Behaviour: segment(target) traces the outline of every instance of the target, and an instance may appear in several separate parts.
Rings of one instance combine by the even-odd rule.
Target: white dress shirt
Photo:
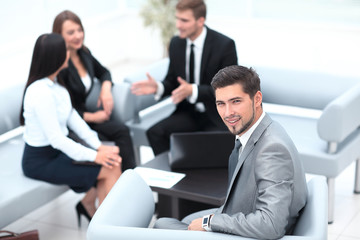
[[[94,150],[97,149],[101,144],[96,132],[90,129],[86,123],[79,115],[76,110],[73,109],[68,91],[64,87],[48,78],[44,78],[33,83],[27,88],[24,98],[24,114],[25,124],[24,139],[27,144],[34,147],[39,147],[51,145],[52,147],[61,151],[74,160],[81,161],[94,161],[98,152]],[[86,147],[78,143],[67,137],[68,131],[68,127],[73,130],[78,136],[89,144],[93,149]]]
[[[188,38],[186,39],[187,43],[186,48],[186,78],[189,83],[189,63],[191,46],[192,42],[194,45],[194,54],[195,58],[194,71],[194,79],[195,83],[192,84],[192,95],[188,97],[188,101],[191,103],[195,103],[198,97],[198,86],[200,83],[200,79],[201,61],[204,43],[206,38],[207,32],[207,28],[203,26],[203,29],[201,33],[193,42]],[[164,92],[164,87],[162,83],[157,81],[157,87],[158,85],[157,91],[155,94],[155,100],[159,100],[163,94]]]
[[[187,39],[186,56],[186,76],[188,80],[187,80],[189,83],[189,74],[190,64],[189,62],[190,58],[191,44],[194,44],[193,50],[194,50],[195,61],[194,72],[194,84],[192,84],[193,91],[191,96],[188,99],[190,103],[195,103],[198,97],[198,85],[200,85],[200,79],[201,61],[203,50],[203,48],[207,32],[207,31],[206,27],[203,27],[203,29],[201,33],[193,42],[189,39]]]
[[[241,136],[239,137],[237,134],[236,139],[239,139],[242,145],[240,149],[239,150],[239,159],[241,154],[241,153],[248,141],[252,134],[260,123],[263,118],[264,118],[265,114],[264,110],[261,115],[255,124],[247,131]]]

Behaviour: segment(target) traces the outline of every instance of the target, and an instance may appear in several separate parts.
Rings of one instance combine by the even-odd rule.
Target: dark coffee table
[[[158,204],[157,209],[158,213],[158,217],[173,217],[180,220],[187,215],[193,212],[205,209],[221,206],[225,200],[227,190],[228,172],[227,168],[209,168],[205,169],[184,169],[174,171],[187,174],[184,178],[171,188],[167,189],[159,187],[151,187],[153,191],[158,193]],[[171,171],[168,159],[168,152],[166,152],[157,156],[152,160],[141,166],[142,167],[147,167],[167,171]]]

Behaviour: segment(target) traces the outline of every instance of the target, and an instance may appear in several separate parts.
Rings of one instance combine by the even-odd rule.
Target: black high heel
[[[81,215],[84,215],[88,220],[90,222],[92,218],[87,211],[83,205],[81,201],[80,200],[76,206],[76,209],[78,221],[78,225],[79,227],[81,226],[81,222],[80,219]]]

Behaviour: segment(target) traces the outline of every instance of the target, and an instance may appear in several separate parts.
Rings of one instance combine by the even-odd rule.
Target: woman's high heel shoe
[[[84,215],[89,221],[90,222],[92,217],[89,214],[83,205],[81,201],[76,205],[76,209],[78,221],[78,225],[80,228],[81,224],[81,220],[80,222],[81,218],[80,220],[81,215]]]

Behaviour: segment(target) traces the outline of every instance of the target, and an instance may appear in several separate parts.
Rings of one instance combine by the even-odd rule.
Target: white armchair
[[[127,170],[122,175],[103,202],[92,219],[87,232],[87,239],[91,240],[104,239],[102,240],[129,239],[136,240],[145,239],[152,240],[171,239],[188,240],[195,239],[217,239],[250,239],[238,236],[212,232],[204,232],[177,230],[168,230],[148,228],[154,213],[154,202],[153,195],[150,188],[134,170]],[[288,240],[295,239],[322,240],[327,239],[327,185],[324,177],[317,176],[311,179],[308,183],[308,191],[307,204],[303,210],[294,231],[294,236],[285,236],[281,239]]]

